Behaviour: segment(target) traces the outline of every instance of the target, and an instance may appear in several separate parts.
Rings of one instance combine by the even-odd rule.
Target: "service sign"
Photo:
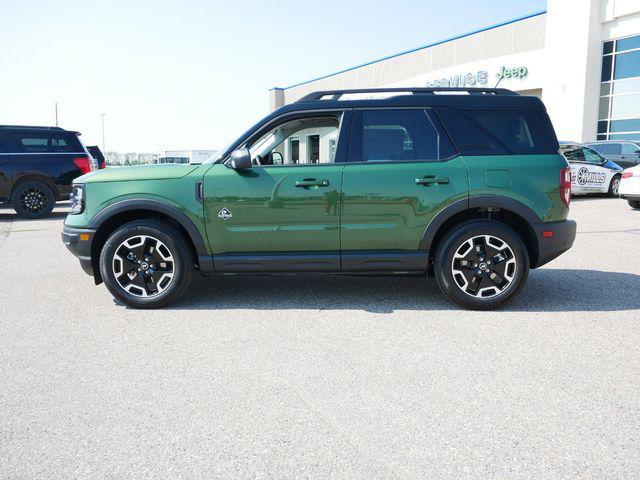
[[[462,73],[458,73],[431,81],[426,81],[426,86],[432,88],[465,87],[492,87],[499,82],[503,80],[522,80],[526,78],[529,72],[528,67],[524,66],[516,66],[516,67],[501,65],[495,75],[495,83],[489,84],[490,75],[488,71],[484,69],[480,70]]]

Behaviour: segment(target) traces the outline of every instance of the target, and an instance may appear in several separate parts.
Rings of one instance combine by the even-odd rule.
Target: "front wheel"
[[[436,253],[434,265],[436,281],[442,292],[455,302],[469,309],[482,310],[490,310],[500,307],[518,294],[526,282],[529,270],[529,258],[527,250],[521,238],[509,227],[499,222],[490,220],[472,220],[456,227],[449,232],[440,244]]]
[[[621,177],[619,175],[615,175],[611,180],[608,192],[608,196],[613,197],[618,197],[618,192],[620,184]]]
[[[115,230],[106,241],[100,255],[100,271],[105,284],[114,297],[130,307],[139,308],[156,308],[164,306],[178,299],[188,287],[193,269],[193,259],[186,241],[180,233],[162,223],[151,220],[140,220],[128,223]]]
[[[628,204],[629,204],[631,208],[636,209],[640,209],[640,200],[628,200]]]

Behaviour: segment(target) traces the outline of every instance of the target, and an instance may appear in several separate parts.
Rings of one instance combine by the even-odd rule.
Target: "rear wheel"
[[[636,209],[640,209],[640,200],[628,200],[628,204],[629,204],[631,208]]]
[[[618,192],[621,178],[620,175],[615,175],[612,179],[610,183],[608,194],[611,197],[618,197]]]
[[[125,224],[110,235],[103,248],[100,257],[100,272],[109,291],[119,300],[130,307],[139,308],[156,308],[164,306],[178,299],[188,287],[193,269],[193,260],[187,242],[180,233],[162,223],[151,220],[140,220]]]
[[[53,192],[48,186],[41,182],[33,181],[27,181],[17,186],[14,191],[11,197],[12,206],[19,216],[26,218],[33,219],[43,218],[49,215],[53,209],[55,204],[55,198]]]
[[[529,270],[529,259],[527,250],[521,238],[509,227],[499,222],[490,220],[473,220],[460,225],[449,232],[438,248],[434,263],[436,280],[442,292],[455,302],[467,308],[479,310],[491,310],[499,307],[516,296],[520,291],[526,282]]]

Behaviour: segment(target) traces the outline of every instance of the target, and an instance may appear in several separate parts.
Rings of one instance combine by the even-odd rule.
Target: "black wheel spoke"
[[[501,290],[505,287],[508,282],[506,279],[496,272],[494,271],[490,273],[488,277],[491,282]]]
[[[478,237],[474,242],[474,247],[473,249],[477,256],[479,261],[480,260],[486,258],[486,242],[484,237]]]

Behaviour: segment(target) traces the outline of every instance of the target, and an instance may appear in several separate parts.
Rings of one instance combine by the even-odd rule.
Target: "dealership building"
[[[640,139],[640,0],[548,0],[547,10],[483,28],[284,88],[273,88],[269,93],[271,110],[292,102],[313,91],[322,90],[393,87],[496,87],[507,88],[524,95],[536,95],[544,101],[559,138],[563,140],[580,141],[615,139]]]

